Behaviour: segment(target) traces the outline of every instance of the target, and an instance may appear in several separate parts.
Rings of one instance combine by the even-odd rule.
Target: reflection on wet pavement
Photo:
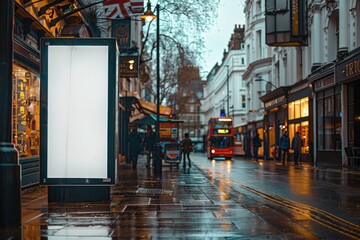
[[[190,169],[171,169],[164,165],[162,180],[156,178],[144,167],[145,159],[140,159],[138,169],[134,172],[130,166],[125,164],[120,166],[118,184],[112,188],[112,200],[110,204],[100,203],[47,203],[47,188],[43,186],[25,190],[22,197],[23,205],[23,239],[111,239],[128,238],[139,239],[214,238],[254,239],[330,239],[346,239],[344,235],[312,219],[311,215],[277,204],[256,193],[244,188],[234,186],[234,182],[230,179],[230,175],[234,170],[229,163],[225,164],[221,174],[210,171],[203,172],[195,166]],[[300,192],[306,193],[307,189],[299,189]],[[209,162],[210,166],[214,163]]]

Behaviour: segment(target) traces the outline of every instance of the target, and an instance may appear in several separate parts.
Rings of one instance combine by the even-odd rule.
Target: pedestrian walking
[[[151,125],[147,125],[147,130],[144,138],[144,142],[143,144],[145,148],[145,150],[147,157],[147,162],[146,167],[149,168],[151,163],[151,159],[153,159],[153,153],[154,147],[156,140],[156,136],[152,129]]]
[[[183,153],[183,167],[186,168],[186,158],[187,156],[189,168],[191,168],[190,152],[192,152],[192,142],[190,138],[188,133],[185,133],[185,138],[182,140],[181,145],[181,149]]]
[[[133,169],[135,170],[137,166],[138,156],[138,155],[141,151],[141,144],[142,140],[136,129],[135,128],[131,130],[131,133],[130,133],[128,138],[129,154],[130,161],[132,164]]]
[[[282,159],[282,163],[284,166],[285,162],[285,157],[288,162],[289,156],[290,140],[288,136],[288,132],[286,130],[283,135],[282,135],[280,139],[280,143],[279,145],[281,153]]]
[[[261,146],[262,148],[262,139],[260,137],[259,133],[256,133],[256,134],[253,140],[253,145],[254,157],[257,162],[258,160],[258,150]]]
[[[300,133],[298,130],[292,140],[291,146],[294,151],[294,161],[295,165],[299,165],[298,164],[300,160],[300,155],[301,149],[303,146],[303,142],[301,138]]]

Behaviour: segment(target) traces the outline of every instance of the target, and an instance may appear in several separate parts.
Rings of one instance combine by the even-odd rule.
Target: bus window
[[[216,148],[225,148],[232,147],[233,145],[233,138],[229,136],[230,137],[222,136],[215,136],[211,137],[211,146],[215,147]]]

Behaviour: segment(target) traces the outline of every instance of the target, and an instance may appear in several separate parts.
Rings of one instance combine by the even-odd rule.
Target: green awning
[[[136,121],[131,122],[131,124],[136,125],[153,125],[156,123],[157,117],[156,115],[150,114],[151,115],[146,115],[144,118],[135,120]],[[163,117],[160,117],[159,120],[160,123],[182,123],[185,121],[176,119],[171,119]]]

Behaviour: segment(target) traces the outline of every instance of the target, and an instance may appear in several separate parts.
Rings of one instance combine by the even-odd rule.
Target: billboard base
[[[48,186],[48,202],[66,203],[75,202],[110,202],[111,197],[110,196],[110,186]]]

